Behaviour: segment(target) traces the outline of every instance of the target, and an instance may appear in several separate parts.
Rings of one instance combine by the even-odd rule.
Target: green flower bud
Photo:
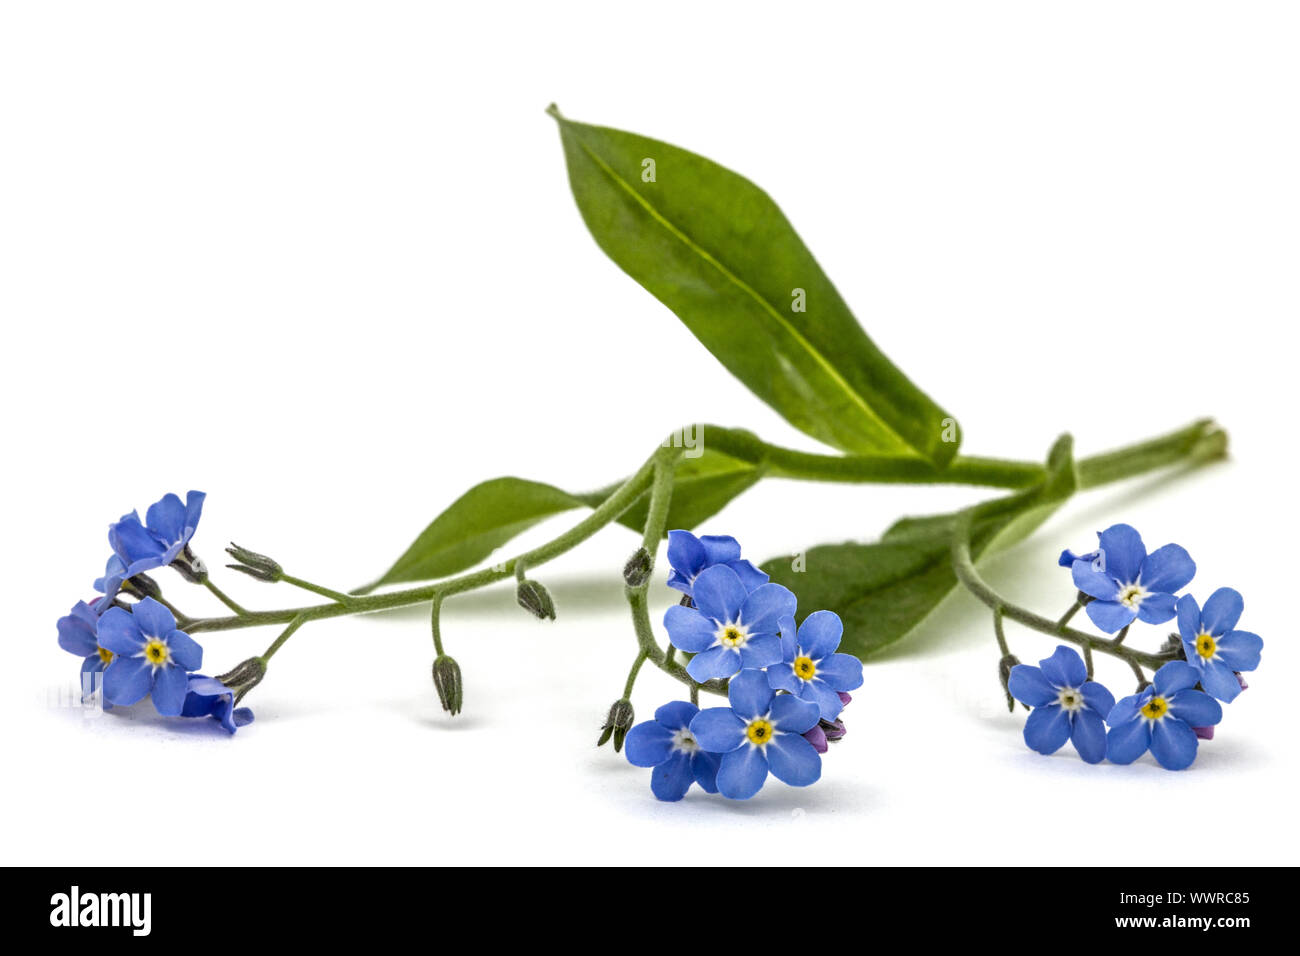
[[[280,580],[283,574],[281,566],[274,560],[266,556],[245,549],[232,542],[230,547],[226,548],[226,553],[240,563],[227,565],[227,567],[248,575],[258,580],[269,582],[275,582]]]
[[[602,732],[597,742],[598,747],[603,745],[612,738],[615,752],[621,751],[626,734],[634,722],[634,711],[629,699],[620,699],[611,706],[605,722],[602,726]]]
[[[635,588],[643,586],[649,578],[652,568],[652,559],[646,547],[641,547],[629,558],[624,567],[623,574],[626,584],[630,587]]]
[[[517,590],[517,600],[519,605],[540,619],[549,619],[554,620],[556,616],[553,602],[547,590],[539,583],[530,579],[525,579],[519,583]]]
[[[234,692],[234,700],[237,704],[247,693],[261,682],[267,671],[266,661],[260,657],[253,657],[242,662],[233,669],[225,674],[219,675],[216,679]]]
[[[1009,690],[1009,678],[1012,669],[1021,663],[1014,654],[1007,654],[999,661],[999,676],[1002,688],[1006,696],[1009,712],[1014,712],[1015,699]]]
[[[451,656],[441,655],[435,659],[432,668],[433,682],[443,708],[453,716],[461,712],[463,700],[463,687],[461,671],[457,662]]]

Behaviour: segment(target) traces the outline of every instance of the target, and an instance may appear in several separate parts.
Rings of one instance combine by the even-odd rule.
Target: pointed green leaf
[[[910,382],[870,340],[777,205],[753,182],[694,153],[632,133],[571,122],[550,108],[559,124],[571,185],[581,215],[601,248],[624,270],[680,317],[695,336],[742,382],[790,422],[813,437],[845,452],[923,457],[943,467],[956,453],[959,441],[955,421]]]
[[[384,585],[431,580],[458,573],[480,562],[506,542],[546,518],[583,505],[583,501],[555,487],[514,477],[502,477],[483,482],[470,489],[433,520],[391,568],[376,581],[354,593],[365,593]]]
[[[834,610],[844,620],[843,650],[865,657],[907,637],[958,585],[949,557],[956,513],[901,519],[874,544],[847,543],[814,547],[801,557],[805,571],[793,571],[796,555],[773,559],[762,566],[772,579],[798,594],[801,616],[818,609]],[[1022,540],[1073,494],[1078,485],[1069,436],[1063,436],[1054,446],[1048,460],[1048,479],[1039,487],[984,504],[971,528],[972,557],[977,560]]]

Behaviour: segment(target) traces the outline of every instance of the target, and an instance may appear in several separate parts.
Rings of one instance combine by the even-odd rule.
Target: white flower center
[[[672,748],[692,755],[700,749],[697,741],[687,728],[683,727],[674,732],[671,741]]]
[[[1065,687],[1058,690],[1058,702],[1062,708],[1068,712],[1075,712],[1081,710],[1085,706],[1085,702],[1078,688]]]
[[[1122,587],[1117,598],[1118,602],[1129,609],[1136,610],[1149,592],[1139,584],[1133,583]]]

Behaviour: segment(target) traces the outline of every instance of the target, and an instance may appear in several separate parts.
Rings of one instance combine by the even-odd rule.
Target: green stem
[[[300,615],[294,618],[262,655],[262,661],[269,661],[280,648],[308,619],[304,615]]]
[[[431,603],[431,628],[432,638],[435,648],[436,655],[440,657],[444,655],[440,629],[440,615],[442,600],[441,596],[435,595]]]
[[[248,613],[245,609],[227,595],[212,581],[210,577],[205,576],[202,583],[208,590],[218,598],[218,600],[237,615],[244,615]]]
[[[281,573],[281,580],[296,587],[328,598],[340,604],[349,605],[354,600],[352,596],[315,584],[288,574]]]
[[[622,696],[623,700],[630,700],[638,673],[648,656],[643,652],[639,652],[630,670],[627,678]]]

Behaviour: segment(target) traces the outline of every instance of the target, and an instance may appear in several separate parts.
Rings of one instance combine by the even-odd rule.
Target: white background
[[[225,862],[354,863],[598,862],[1148,864],[1296,862],[1294,407],[1300,155],[1296,8],[1285,4],[1026,3],[841,5],[675,4],[640,4],[117,4],[9,3],[0,17],[0,301],[3,314],[5,660],[0,849],[10,863],[187,863],[197,847],[239,847]],[[448,602],[443,633],[465,671],[466,713],[445,718],[427,676],[432,654],[423,612],[313,624],[287,645],[250,701],[258,721],[230,740],[209,722],[161,723],[146,707],[92,721],[70,706],[78,662],[56,648],[54,624],[103,568],[107,522],[172,490],[210,493],[195,547],[215,565],[228,539],[273,554],[295,574],[347,588],[375,576],[449,502],[478,480],[510,473],[584,490],[632,471],[668,430],[693,420],[750,427],[774,442],[815,448],[737,384],[674,317],[598,252],[572,204],[549,101],[574,118],[634,130],[694,149],[756,180],[778,200],[880,347],[964,423],[967,452],[1038,459],[1064,429],[1085,455],[1214,415],[1232,432],[1231,462],[1163,483],[1141,481],[1081,497],[986,572],[1001,589],[1050,614],[1073,596],[1054,555],[1117,520],[1137,524],[1151,547],[1176,539],[1197,559],[1196,595],[1230,584],[1246,595],[1244,626],[1265,636],[1264,662],[1190,772],[1081,764],[1069,747],[1050,759],[1029,752],[1001,701],[988,614],[969,597],[953,598],[898,650],[872,662],[818,786],[800,791],[774,782],[748,804],[693,794],[676,806],[651,799],[647,774],[592,743],[635,651],[618,570],[637,538],[616,527],[538,573],[557,598],[557,623],[527,618],[506,587]],[[700,530],[737,535],[756,559],[830,540],[874,537],[900,514],[945,510],[987,494],[973,489],[812,486],[773,481],[752,491]],[[266,647],[273,632],[205,635],[206,669],[213,674]],[[227,575],[218,579],[249,606],[288,606],[297,595]],[[644,718],[678,686],[649,672],[634,695]],[[1028,661],[1051,653],[1047,638],[1012,629],[1013,648]],[[169,594],[188,609],[218,608],[168,573]],[[1131,692],[1127,668],[1104,659],[1099,675],[1119,694]],[[560,532],[576,514],[539,528],[521,546]],[[1156,644],[1168,628],[1149,628],[1129,639]],[[655,585],[656,619],[674,594]]]

